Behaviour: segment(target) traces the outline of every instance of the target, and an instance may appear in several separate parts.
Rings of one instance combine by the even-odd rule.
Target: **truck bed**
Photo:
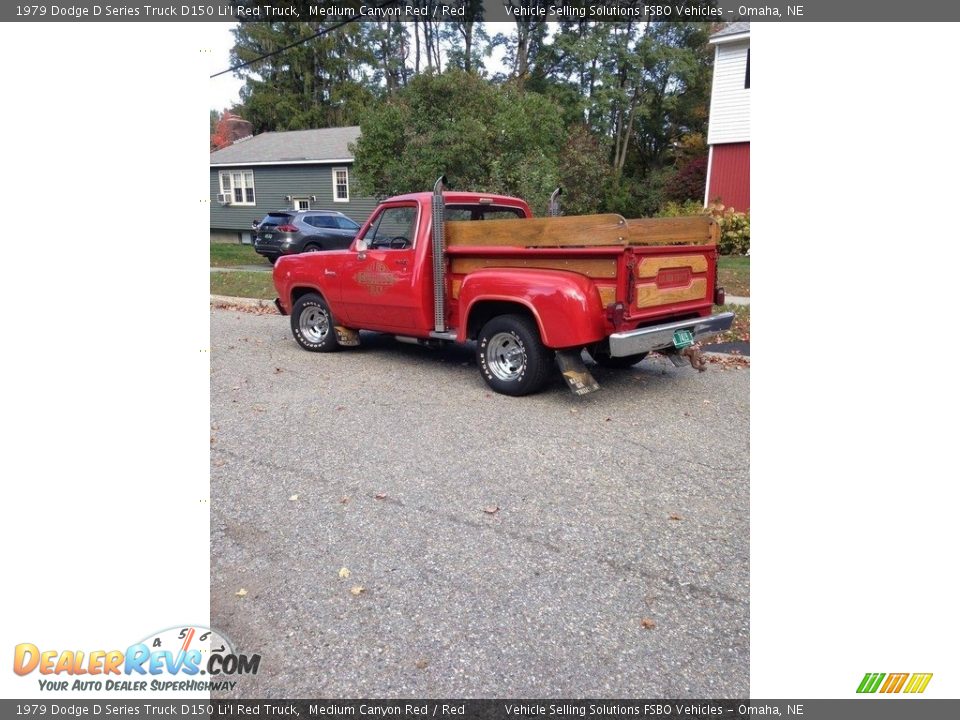
[[[471,222],[447,222],[445,236],[449,266],[449,295],[456,302],[464,277],[482,268],[519,268],[563,270],[583,275],[591,280],[604,308],[622,304],[622,321],[631,328],[662,317],[706,315],[712,311],[716,264],[717,223],[709,216],[628,220],[617,214]]]

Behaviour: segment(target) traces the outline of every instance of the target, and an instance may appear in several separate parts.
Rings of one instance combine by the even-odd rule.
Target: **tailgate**
[[[652,317],[689,311],[695,313],[712,307],[716,268],[716,246],[653,246],[629,249],[626,267],[629,272],[628,283],[628,304],[626,317],[630,319]]]

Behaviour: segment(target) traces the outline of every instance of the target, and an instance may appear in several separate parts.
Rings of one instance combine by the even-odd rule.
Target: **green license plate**
[[[673,340],[674,346],[678,349],[682,349],[693,345],[694,341],[694,336],[692,331],[684,329],[674,331]]]

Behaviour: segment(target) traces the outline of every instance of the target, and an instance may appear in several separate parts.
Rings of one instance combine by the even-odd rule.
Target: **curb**
[[[210,294],[210,305],[216,305],[241,306],[259,308],[266,308],[275,309],[273,302],[268,300],[250,298],[216,295]]]

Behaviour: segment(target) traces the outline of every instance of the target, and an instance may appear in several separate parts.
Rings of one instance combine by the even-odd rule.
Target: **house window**
[[[744,89],[750,89],[750,50],[748,47],[747,52],[745,78]]]
[[[349,202],[349,186],[348,169],[345,167],[333,168],[332,174],[333,178],[333,198],[335,202]]]
[[[254,179],[252,170],[228,170],[219,172],[221,193],[232,197],[231,204],[236,205],[255,205]]]

